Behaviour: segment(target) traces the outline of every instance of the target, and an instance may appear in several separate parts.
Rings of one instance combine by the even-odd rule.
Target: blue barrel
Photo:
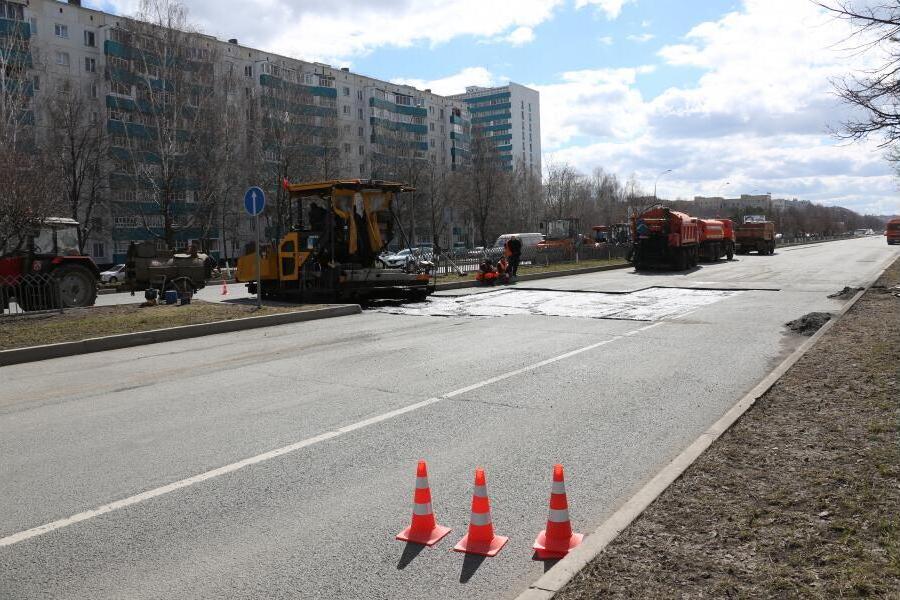
[[[177,290],[165,290],[165,303],[173,305],[178,303],[178,297],[179,295]]]

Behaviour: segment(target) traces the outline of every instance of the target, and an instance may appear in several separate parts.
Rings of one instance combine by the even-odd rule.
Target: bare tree
[[[45,218],[58,215],[61,210],[58,179],[48,175],[53,169],[46,157],[35,144],[33,97],[33,83],[28,76],[28,69],[32,66],[29,25],[24,21],[23,6],[5,2],[7,13],[0,29],[0,254],[20,250],[24,241],[24,234],[30,229],[40,225]]]
[[[504,198],[510,193],[509,174],[504,168],[494,142],[478,130],[473,130],[470,148],[470,162],[467,174],[467,184],[463,202],[473,221],[480,244],[486,247],[495,232],[490,229],[498,220],[497,212],[501,208]]]
[[[874,69],[857,74],[850,74],[833,82],[838,94],[845,102],[862,110],[862,117],[852,117],[844,122],[837,135],[852,139],[864,139],[875,133],[881,137],[883,146],[893,145],[900,140],[900,50],[897,43],[900,32],[900,2],[889,0],[882,2],[865,2],[858,0],[836,0],[832,2],[816,2],[838,18],[849,21],[856,29],[846,42],[849,50],[883,55],[882,63]]]
[[[264,63],[259,67],[265,70],[260,75],[262,94],[251,110],[249,124],[251,132],[248,148],[254,165],[251,183],[262,187],[273,200],[271,204],[278,237],[283,233],[294,218],[289,197],[281,184],[285,179],[296,182],[332,179],[340,174],[337,145],[337,117],[334,82],[320,73],[301,73],[270,63]]]
[[[118,107],[111,112],[110,119],[121,122],[114,132],[120,142],[118,151],[114,151],[118,167],[133,190],[136,202],[131,202],[145,229],[172,250],[184,235],[201,233],[211,220],[214,209],[211,178],[218,175],[216,153],[208,150],[216,147],[221,130],[215,117],[223,110],[215,68],[215,41],[194,32],[188,21],[186,8],[176,0],[142,0],[140,10],[135,20],[127,20],[122,28],[113,30],[113,41],[118,42],[117,52],[108,58],[112,92],[120,99]]]
[[[97,214],[103,207],[108,180],[109,168],[108,154],[109,148],[105,125],[84,92],[68,80],[63,80],[58,94],[51,96],[46,105],[47,133],[45,141],[47,155],[52,156],[53,176],[59,179],[68,215],[77,222],[78,249],[83,255],[89,238],[99,231]]]

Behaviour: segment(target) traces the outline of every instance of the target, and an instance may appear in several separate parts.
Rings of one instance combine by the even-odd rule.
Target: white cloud
[[[518,27],[506,36],[504,39],[514,46],[518,46],[526,44],[534,40],[535,36],[532,28],[528,27]]]
[[[777,196],[798,197],[830,204],[845,204],[858,210],[885,213],[900,212],[896,181],[876,144],[840,144],[827,133],[852,113],[835,98],[829,78],[872,66],[870,56],[840,51],[841,43],[851,31],[847,23],[831,19],[812,3],[775,0],[745,0],[740,9],[716,21],[698,24],[680,42],[660,49],[661,69],[695,68],[704,71],[695,84],[672,87],[649,99],[637,89],[640,70],[616,69],[617,77],[581,78],[571,73],[563,74],[559,83],[541,86],[543,146],[557,160],[566,160],[589,172],[595,165],[620,174],[636,173],[649,187],[656,173],[671,167],[676,172],[666,177],[660,195],[689,197],[720,193],[722,182],[731,181],[730,194],[769,191]]]
[[[416,43],[437,45],[465,35],[486,39],[505,37],[512,43],[526,43],[532,28],[550,19],[555,9],[563,4],[564,0],[458,0],[452,2],[445,0],[248,0],[227,3],[228,9],[223,11],[223,3],[217,0],[190,0],[190,18],[203,30],[222,39],[238,37],[243,44],[294,57],[342,64],[381,47],[408,47]],[[138,0],[110,0],[118,14],[134,14]]]
[[[392,79],[393,83],[412,86],[421,89],[430,89],[435,93],[443,95],[449,95],[463,93],[466,86],[480,86],[487,87],[499,84],[496,79],[485,67],[468,67],[453,75],[433,80],[427,80],[411,78],[398,78]]]
[[[613,44],[614,40],[612,36],[603,36],[598,38],[598,41],[600,44],[608,46]]]
[[[636,0],[576,0],[575,4],[576,10],[590,5],[594,6],[598,9],[610,20],[616,19],[619,16],[624,5]]]
[[[654,34],[650,33],[645,33],[641,34],[636,34],[628,35],[627,38],[628,40],[639,43],[643,43],[654,39]]]

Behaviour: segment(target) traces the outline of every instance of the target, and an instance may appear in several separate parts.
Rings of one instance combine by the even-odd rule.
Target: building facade
[[[257,143],[267,189],[277,194],[282,175],[294,180],[331,177],[401,179],[412,169],[426,167],[451,172],[465,168],[473,128],[490,135],[508,168],[519,162],[540,174],[540,121],[538,92],[515,84],[490,90],[469,88],[466,94],[448,97],[368,77],[343,68],[285,57],[202,34],[192,34],[191,64],[200,69],[210,67],[226,87],[228,109],[236,116],[231,125],[247,133],[243,144]],[[28,78],[38,136],[46,118],[41,113],[42,100],[76,86],[93,104],[89,118],[106,125],[112,162],[134,156],[135,140],[153,130],[154,106],[158,93],[165,97],[165,79],[146,59],[147,51],[132,34],[131,20],[81,6],[78,0],[0,0],[0,33],[13,27],[25,31]],[[99,263],[122,262],[130,242],[154,239],[163,246],[160,233],[166,215],[141,218],[139,210],[145,200],[134,178],[114,167],[109,176],[108,197],[95,234],[85,250]],[[234,256],[250,232],[226,236],[224,229],[195,227],[181,228],[175,241],[178,247],[201,240],[205,250],[217,256]],[[172,193],[170,209],[174,215],[191,212],[202,192],[188,180]],[[151,178],[160,168],[147,158],[146,171]],[[459,223],[449,230],[463,231]],[[284,131],[292,132],[286,144]]]
[[[464,102],[470,117],[473,133],[482,133],[488,136],[495,146],[500,158],[510,170],[519,164],[537,175],[541,175],[540,95],[536,90],[511,82],[507,86],[489,88],[472,86],[467,88],[465,93],[450,97]]]

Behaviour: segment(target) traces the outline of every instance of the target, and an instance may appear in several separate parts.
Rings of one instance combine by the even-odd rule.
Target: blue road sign
[[[246,191],[244,198],[244,203],[246,211],[252,216],[259,215],[263,210],[265,206],[265,195],[261,188],[253,186]]]

